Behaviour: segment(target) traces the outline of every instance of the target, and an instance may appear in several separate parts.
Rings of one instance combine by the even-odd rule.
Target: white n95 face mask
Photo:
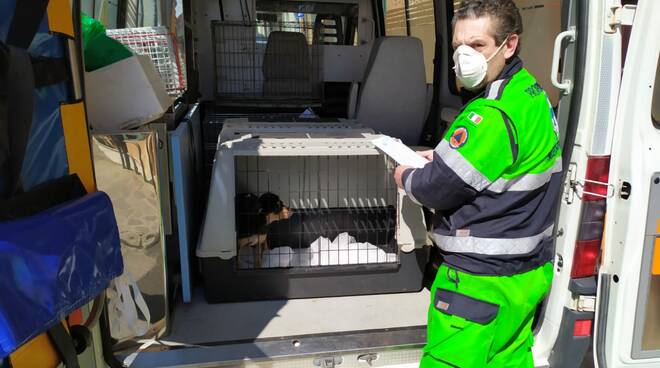
[[[486,59],[484,55],[467,45],[463,44],[457,47],[453,55],[454,65],[455,63],[454,70],[457,78],[466,89],[473,90],[477,88],[485,78],[487,71],[488,63],[494,56],[498,54],[501,49],[508,39],[508,36],[493,54],[487,59]]]

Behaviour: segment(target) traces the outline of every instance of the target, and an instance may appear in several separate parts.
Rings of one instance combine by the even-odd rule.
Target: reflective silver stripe
[[[419,205],[422,205],[414,196],[412,192],[412,178],[416,171],[416,169],[413,169],[412,171],[407,177],[404,183],[404,189],[406,193],[410,198],[412,201]]]
[[[500,79],[495,81],[491,83],[488,91],[485,97],[486,99],[490,99],[492,100],[497,99],[499,90],[502,84],[505,80],[504,79]]]
[[[478,191],[481,191],[492,183],[480,172],[464,157],[456,150],[450,147],[447,141],[443,140],[436,146],[435,150],[446,165],[452,169],[463,181]]]
[[[530,253],[545,238],[552,236],[554,225],[548,228],[542,233],[529,237],[508,239],[500,238],[482,238],[469,236],[465,237],[447,236],[446,235],[434,234],[436,243],[442,251],[457,253],[473,253],[487,255],[517,255]]]
[[[502,193],[506,191],[530,191],[539,188],[550,181],[552,174],[562,172],[562,161],[561,157],[558,157],[552,167],[549,168],[542,173],[534,174],[525,174],[513,179],[508,179],[500,178],[493,182],[487,189],[490,191],[498,193]]]

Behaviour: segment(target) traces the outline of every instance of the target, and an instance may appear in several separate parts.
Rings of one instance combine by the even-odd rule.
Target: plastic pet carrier
[[[395,163],[378,151],[370,141],[377,136],[353,128],[332,132],[242,134],[238,139],[221,142],[216,153],[207,209],[197,254],[201,261],[206,299],[211,302],[352,295],[419,291],[422,286],[423,271],[428,258],[427,241],[422,209],[411,201],[397,188],[392,175]]]

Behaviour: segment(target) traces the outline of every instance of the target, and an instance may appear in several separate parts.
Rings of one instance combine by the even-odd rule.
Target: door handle
[[[568,79],[564,79],[561,81],[558,80],[559,66],[559,61],[561,54],[561,45],[563,40],[566,39],[570,42],[575,42],[576,32],[575,27],[571,27],[569,30],[559,33],[555,39],[551,71],[551,81],[552,85],[561,90],[564,95],[570,94],[572,90],[573,85],[572,81]]]

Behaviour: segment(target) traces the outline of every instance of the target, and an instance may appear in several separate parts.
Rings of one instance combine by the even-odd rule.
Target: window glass
[[[117,28],[118,5],[117,1],[109,0],[81,0],[81,8],[87,15],[100,21],[108,29],[112,29]]]
[[[175,0],[168,1],[160,0],[125,0],[125,4],[126,10],[123,19],[125,19],[125,28],[167,26],[171,25],[169,16],[177,5]],[[107,29],[114,29],[119,27],[118,22],[119,16],[118,11],[119,1],[115,0],[81,0],[81,8],[83,12],[100,21],[105,25]]]
[[[385,32],[387,36],[408,36],[405,9],[405,4],[404,0],[383,0],[383,4],[385,17]]]
[[[357,26],[358,7],[354,4],[324,3],[285,1],[258,0],[256,4],[257,10],[257,43],[266,43],[270,33],[274,31],[299,32],[304,34],[309,44],[344,45],[355,45]]]
[[[420,39],[423,45],[424,59],[427,83],[433,84],[433,75],[435,48],[435,22],[433,0],[409,0],[408,16],[409,28],[409,35]]]
[[[435,20],[433,0],[383,0],[383,8],[385,16],[385,32],[387,36],[410,36],[419,38],[422,42],[423,48],[426,78],[427,83],[433,84],[433,69],[434,65],[433,61],[435,53]]]
[[[161,5],[159,0],[127,0],[127,27],[155,27],[163,24],[160,19]]]
[[[170,31],[174,37],[174,41],[176,45],[176,55],[178,59],[178,63],[180,66],[180,73],[182,74],[183,80],[182,87],[187,86],[187,68],[185,35],[186,29],[184,16],[185,18],[183,0],[174,0],[175,3],[174,8],[174,16],[170,26]]]

